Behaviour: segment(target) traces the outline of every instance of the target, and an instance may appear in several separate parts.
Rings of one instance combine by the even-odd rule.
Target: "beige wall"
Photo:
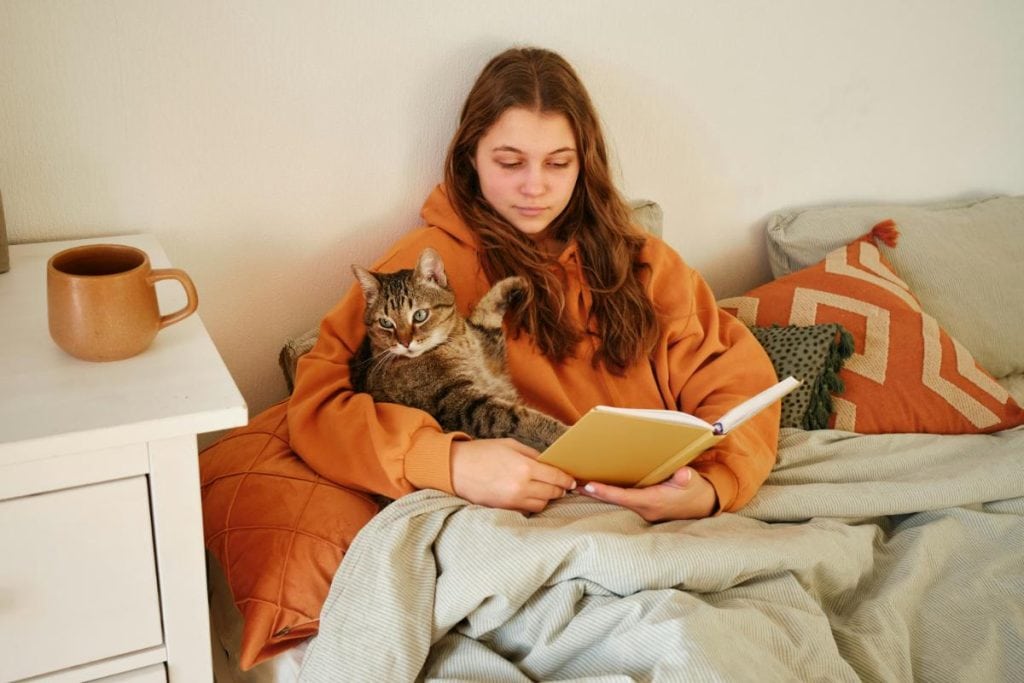
[[[419,204],[440,175],[440,163],[465,90],[488,56],[515,42],[557,49],[577,65],[602,114],[627,196],[657,198],[665,208],[665,236],[689,261],[703,270],[720,296],[733,295],[769,277],[760,234],[767,214],[782,207],[860,200],[926,200],[984,193],[1024,191],[1024,3],[951,1],[626,1],[264,2],[0,0],[0,176],[12,242],[147,231],[157,234],[174,262],[191,273],[200,289],[202,316],[254,412],[285,395],[275,358],[281,340],[312,325],[351,281],[348,263],[369,263],[392,239],[416,223]]]

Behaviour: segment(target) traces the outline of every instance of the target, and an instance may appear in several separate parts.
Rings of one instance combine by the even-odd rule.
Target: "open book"
[[[539,461],[552,465],[581,480],[590,480],[622,486],[641,487],[661,482],[726,436],[731,431],[799,386],[801,381],[788,377],[780,382],[745,401],[729,411],[713,424],[687,413],[671,410],[622,408],[599,406],[592,409],[541,454]]]

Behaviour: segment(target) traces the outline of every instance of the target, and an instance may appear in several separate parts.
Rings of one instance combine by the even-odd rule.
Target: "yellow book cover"
[[[542,453],[538,460],[557,467],[580,480],[601,482],[620,486],[641,487],[661,482],[726,436],[730,431],[789,393],[801,383],[789,377],[731,409],[713,424],[686,413],[669,410],[621,408],[598,406],[591,410]]]

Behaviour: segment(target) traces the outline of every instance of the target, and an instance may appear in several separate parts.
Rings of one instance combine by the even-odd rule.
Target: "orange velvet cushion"
[[[1024,412],[987,371],[980,367],[966,349],[944,331],[932,317],[922,310],[919,302],[878,249],[873,239],[883,239],[893,247],[899,232],[890,220],[848,245],[831,251],[822,262],[778,279],[738,297],[719,301],[720,305],[750,325],[807,325],[838,322],[854,335],[855,351],[839,373],[847,389],[834,401],[836,411],[831,427],[861,433],[925,432],[942,434],[994,432],[1024,423]]]
[[[256,416],[247,426],[235,430],[200,454],[205,544],[219,562],[244,622],[239,660],[245,670],[317,633],[320,613],[335,572],[352,539],[379,509],[367,495],[344,489],[320,477],[289,449],[285,403],[281,403]]]

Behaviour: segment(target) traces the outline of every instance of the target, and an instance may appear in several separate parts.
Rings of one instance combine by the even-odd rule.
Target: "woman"
[[[605,143],[590,97],[569,64],[555,53],[538,49],[511,49],[497,56],[483,69],[468,97],[446,161],[445,182],[429,196],[421,212],[426,225],[404,237],[373,268],[384,272],[413,267],[424,246],[439,251],[463,315],[500,278],[517,273],[531,279],[534,297],[507,317],[509,373],[527,404],[571,424],[596,404],[679,409],[711,420],[776,381],[770,361],[746,327],[717,308],[711,288],[666,245],[632,226],[628,208],[611,182]],[[443,433],[431,416],[409,407],[380,403],[353,391],[348,366],[364,335],[362,292],[355,286],[324,319],[316,347],[300,361],[288,417],[292,448],[313,468],[338,484],[395,498],[420,488],[441,489],[482,505],[535,512],[576,485],[571,476],[536,461],[537,451],[510,439],[469,440],[462,434]],[[625,489],[593,482],[582,493],[633,509],[649,521],[698,518],[743,506],[762,484],[775,461],[779,409],[766,410],[663,483],[642,489]]]

